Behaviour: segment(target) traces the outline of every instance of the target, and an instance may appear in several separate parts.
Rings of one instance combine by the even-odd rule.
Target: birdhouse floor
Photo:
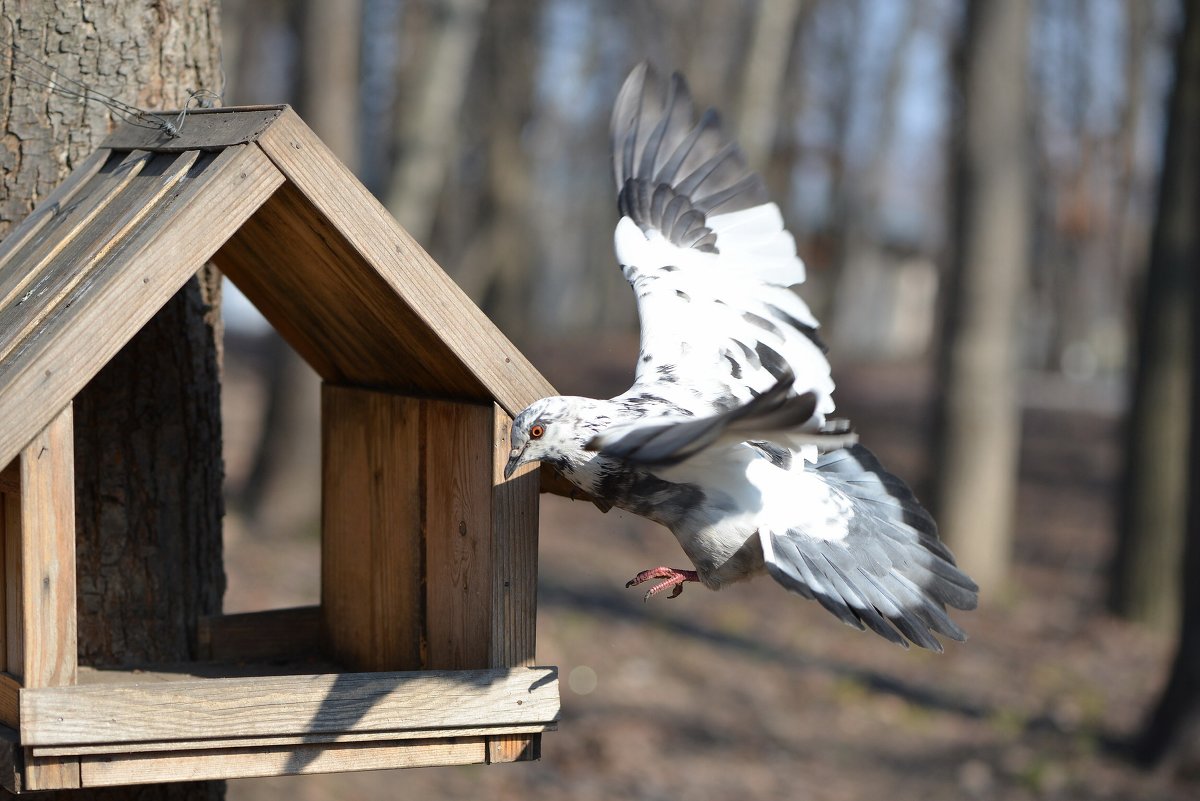
[[[33,689],[2,685],[0,695],[18,720],[16,728],[0,728],[0,781],[12,791],[74,787],[490,762],[505,751],[490,747],[499,739],[531,736],[555,728],[559,705],[556,669],[538,668],[347,673],[338,664],[314,658],[281,658],[305,647],[307,637],[318,630],[319,607],[208,618],[201,626],[201,643],[226,658],[173,665],[153,665],[108,669],[79,666],[76,685]],[[253,642],[257,660],[233,658],[239,643]],[[295,639],[269,635],[290,625]]]

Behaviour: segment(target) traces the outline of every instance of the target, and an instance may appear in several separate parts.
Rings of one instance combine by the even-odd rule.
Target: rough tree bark
[[[1026,275],[1030,207],[1027,175],[1026,78],[1029,0],[971,0],[960,55],[961,105],[955,157],[954,254],[944,300],[943,335],[939,366],[938,453],[936,461],[936,506],[944,538],[986,593],[1002,585],[1009,566],[1020,426],[1017,390],[1018,305]]]
[[[1195,166],[1200,163],[1200,142],[1194,134],[1200,124],[1199,76],[1200,42],[1187,39],[1198,34],[1191,16],[1176,53],[1176,81],[1170,103],[1167,139],[1162,163],[1158,207],[1142,294],[1132,381],[1132,402],[1126,424],[1125,459],[1117,544],[1110,572],[1109,608],[1117,614],[1168,630],[1178,623],[1181,575],[1176,568],[1181,556],[1193,478],[1188,476],[1189,372],[1196,369],[1190,336],[1195,306],[1191,289],[1196,269],[1196,221],[1200,211],[1200,183],[1195,180]]]
[[[1200,572],[1200,359],[1200,328],[1188,314],[1183,320],[1184,334],[1191,337],[1190,420],[1182,419],[1175,435],[1190,443],[1190,454],[1186,456],[1188,473],[1179,502],[1187,519],[1181,559],[1175,559],[1174,571],[1179,574],[1183,597],[1179,643],[1169,681],[1137,742],[1135,755],[1148,764],[1169,759],[1177,770],[1193,775],[1200,766],[1200,657],[1200,585],[1194,577]],[[1170,105],[1158,215],[1153,236],[1150,280],[1169,280],[1167,292],[1192,294],[1191,309],[1200,308],[1200,283],[1191,275],[1200,263],[1200,234],[1195,223],[1200,217],[1200,144],[1195,133],[1200,122],[1200,0],[1187,0],[1183,35],[1177,45],[1175,83]],[[1155,415],[1162,411],[1145,405],[1149,398],[1138,398],[1134,405],[1134,414]],[[1148,359],[1156,355],[1146,353],[1144,341],[1140,350]]]
[[[219,404],[219,280],[215,271],[206,270],[192,280],[78,396],[75,403],[80,662],[92,666],[191,659],[197,616],[220,611],[224,580],[221,558],[222,473]],[[111,0],[103,4],[41,0],[0,0],[0,40],[53,65],[54,70],[142,108],[179,107],[190,89],[220,90],[218,51],[219,29],[216,0],[168,0],[151,6],[131,0]],[[0,96],[11,102],[0,104],[3,167],[0,171],[0,237],[21,219],[106,135],[112,122],[105,108],[54,93],[20,78],[30,72],[7,48],[0,48]],[[224,783],[204,782],[64,794],[71,799],[218,799],[224,796]]]

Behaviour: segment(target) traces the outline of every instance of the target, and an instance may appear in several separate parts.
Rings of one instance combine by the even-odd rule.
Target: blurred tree
[[[1191,291],[1197,266],[1196,225],[1200,215],[1200,187],[1189,167],[1200,163],[1200,107],[1194,107],[1197,77],[1187,71],[1196,68],[1196,42],[1189,43],[1187,30],[1177,46],[1175,82],[1170,108],[1159,190],[1158,213],[1152,237],[1150,259],[1141,294],[1135,362],[1132,371],[1132,400],[1126,424],[1125,459],[1117,544],[1112,562],[1108,606],[1114,613],[1168,630],[1178,624],[1181,574],[1176,570],[1184,547],[1183,542],[1194,479],[1188,473],[1189,414],[1191,409],[1189,375],[1195,368],[1190,334],[1195,307]],[[1198,23],[1189,16],[1187,24],[1194,26]]]
[[[180,661],[195,658],[195,630],[198,617],[219,612],[225,585],[221,557],[221,425],[219,403],[219,275],[209,267],[190,281],[75,399],[76,506],[80,661],[86,664],[106,665]],[[145,108],[178,108],[186,101],[188,88],[220,90],[218,10],[216,0],[180,0],[148,12],[135,0],[108,3],[101,14],[84,3],[0,1],[0,37],[52,66],[57,74],[87,82],[92,88]],[[112,120],[104,107],[54,93],[19,77],[28,74],[19,57],[5,60],[17,73],[0,75],[0,129],[4,133],[5,167],[0,172],[0,235],[23,216],[109,133]],[[220,799],[225,794],[222,782],[199,782],[44,795],[48,799]]]
[[[958,64],[961,104],[954,156],[953,255],[944,298],[937,415],[936,506],[944,538],[986,593],[998,590],[1009,568],[1020,427],[1018,399],[1018,307],[1026,277],[1029,218],[1027,120],[1025,71],[1030,0],[974,0],[968,5]]]
[[[778,113],[783,88],[786,84],[797,26],[804,3],[800,0],[761,0],[754,19],[748,50],[754,57],[745,60],[737,116],[738,141],[751,167],[761,170],[766,164],[775,142],[781,121]]]
[[[460,124],[466,133],[461,138],[463,152],[455,167],[455,185],[443,194],[433,248],[457,283],[520,345],[528,336],[531,319],[540,313],[531,302],[530,288],[538,265],[539,249],[533,231],[533,164],[525,144],[526,131],[535,114],[534,91],[540,48],[539,35],[542,4],[539,0],[494,0],[486,5]]]
[[[428,0],[409,8],[408,23],[421,28],[417,60],[405,72],[405,104],[395,126],[395,156],[384,204],[414,238],[428,249],[439,202],[459,140],[456,134],[481,31],[486,0]]]
[[[1178,769],[1194,775],[1200,766],[1200,583],[1195,579],[1200,573],[1200,359],[1200,326],[1195,324],[1192,310],[1200,307],[1200,284],[1193,275],[1200,261],[1200,139],[1195,133],[1200,129],[1200,0],[1186,0],[1183,32],[1177,45],[1175,83],[1171,100],[1158,215],[1153,236],[1150,281],[1167,283],[1156,291],[1179,296],[1191,294],[1191,306],[1181,299],[1170,302],[1177,305],[1174,335],[1190,340],[1190,420],[1177,418],[1173,436],[1190,443],[1185,483],[1172,501],[1186,508],[1186,534],[1182,547],[1182,558],[1162,564],[1160,579],[1169,572],[1179,572],[1182,588],[1182,609],[1179,642],[1169,681],[1136,744],[1136,754],[1143,762],[1154,763],[1169,757]],[[1171,411],[1148,405],[1149,397],[1136,397],[1131,425],[1140,426],[1146,417],[1156,417]],[[1139,348],[1152,364],[1163,355],[1147,351],[1144,341]],[[1146,530],[1138,534],[1160,540],[1162,535]],[[1165,316],[1166,309],[1143,308]],[[1159,345],[1174,350],[1167,342],[1160,340]],[[1145,383],[1138,388],[1144,393],[1149,389]]]

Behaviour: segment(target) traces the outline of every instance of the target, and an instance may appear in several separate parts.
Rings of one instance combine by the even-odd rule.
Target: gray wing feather
[[[953,556],[937,536],[936,525],[903,481],[884,470],[872,453],[858,444],[821,455],[812,470],[850,503],[851,514],[847,536],[841,540],[822,539],[798,529],[781,532],[765,532],[768,571],[781,585],[817,601],[846,623],[860,629],[867,627],[891,641],[905,646],[907,640],[936,652],[943,650],[933,632],[961,641],[966,635],[948,616],[945,608],[972,609],[977,605],[978,586],[955,565]]]
[[[716,442],[723,434],[738,435],[740,440],[771,439],[773,433],[788,432],[793,440],[796,436],[795,431],[812,417],[817,401],[815,393],[791,394],[794,378],[788,372],[769,390],[751,401],[719,414],[700,418],[680,417],[662,417],[618,427],[599,434],[584,446],[588,449],[636,464],[661,466],[677,464]],[[855,437],[852,433],[842,430],[834,434],[814,432],[811,436],[813,443],[826,442],[830,448],[842,446]]]
[[[633,219],[644,231],[656,229],[675,245],[712,252],[717,252],[716,236],[706,225],[707,214],[735,212],[768,202],[768,194],[762,178],[749,169],[738,146],[721,131],[719,114],[711,108],[697,118],[686,80],[677,72],[669,78],[665,98],[653,71],[643,62],[630,73],[615,102],[611,125],[614,169],[620,213]]]

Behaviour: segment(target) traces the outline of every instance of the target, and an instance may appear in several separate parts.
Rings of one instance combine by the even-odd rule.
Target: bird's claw
[[[669,599],[677,597],[682,593],[684,583],[690,581],[699,581],[697,571],[682,570],[661,566],[640,572],[632,579],[625,584],[626,588],[634,587],[652,579],[666,579],[651,587],[645,594],[643,600],[648,601],[651,597],[668,588],[672,589]]]

